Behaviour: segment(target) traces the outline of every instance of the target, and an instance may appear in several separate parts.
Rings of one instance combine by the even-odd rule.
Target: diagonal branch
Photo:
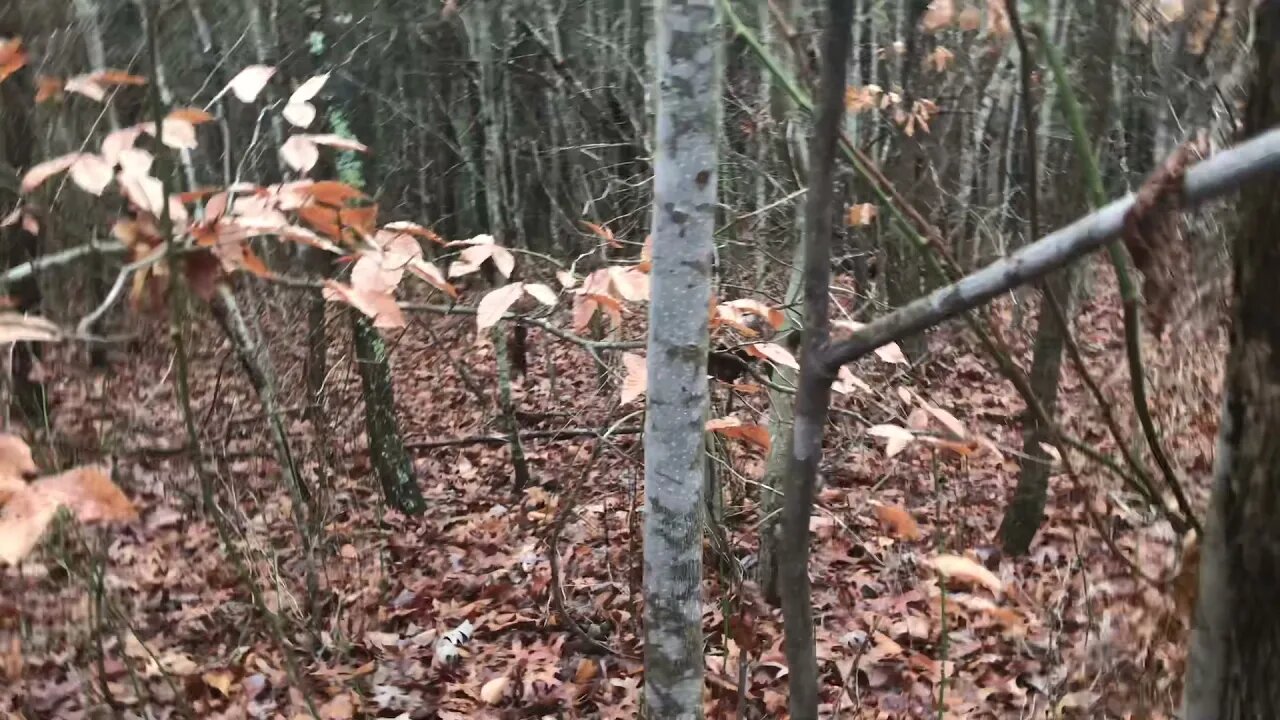
[[[926,329],[955,316],[978,307],[1004,292],[1037,279],[1117,239],[1123,229],[1125,217],[1134,204],[1134,196],[1129,194],[1018,251],[925,296],[871,323],[847,340],[827,346],[824,353],[825,366],[833,374],[839,366],[853,361],[887,343]],[[1185,207],[1199,205],[1227,194],[1249,181],[1280,171],[1280,129],[1275,129],[1199,163],[1187,172],[1182,189]]]

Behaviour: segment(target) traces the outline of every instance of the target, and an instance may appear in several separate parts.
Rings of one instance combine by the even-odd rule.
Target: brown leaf
[[[25,558],[38,543],[45,529],[57,512],[59,503],[53,498],[29,488],[24,491],[13,494],[0,510],[0,559],[12,565]]]
[[[793,354],[785,348],[775,343],[758,343],[744,346],[748,353],[768,360],[776,364],[798,370],[799,365]]]
[[[846,214],[846,225],[852,227],[864,226],[868,225],[874,221],[877,215],[878,209],[873,203],[861,203],[850,206]]]
[[[0,41],[0,83],[27,64],[29,56],[23,46],[23,41],[19,36]]]
[[[898,505],[881,505],[874,508],[875,513],[880,522],[889,527],[894,534],[903,539],[911,541],[919,540],[922,536],[919,526],[910,513],[904,508]]]
[[[58,97],[62,95],[63,81],[61,78],[42,75],[37,78],[37,90],[35,96],[35,103],[39,104]]]
[[[501,702],[505,696],[508,687],[510,683],[510,678],[506,675],[500,675],[484,683],[480,690],[480,698],[486,703],[490,705],[495,705]]]
[[[931,560],[933,567],[941,574],[946,577],[968,583],[986,587],[998,595],[1002,594],[1004,587],[998,576],[976,561],[964,556],[945,554],[936,557]]]
[[[767,451],[771,448],[771,438],[767,428],[759,424],[747,423],[736,417],[730,416],[708,420],[704,429],[730,438],[743,440],[751,443]]]
[[[634,353],[629,352],[622,354],[622,361],[625,371],[624,378],[621,389],[620,403],[625,405],[645,394],[647,387],[647,361],[645,356]]]
[[[953,0],[932,0],[921,20],[921,27],[927,32],[936,32],[948,26],[954,21],[956,13]]]
[[[106,470],[99,467],[88,466],[76,468],[59,474],[40,478],[32,484],[33,490],[46,495],[69,508],[81,522],[107,522],[136,520],[138,516],[133,504],[111,480]]]

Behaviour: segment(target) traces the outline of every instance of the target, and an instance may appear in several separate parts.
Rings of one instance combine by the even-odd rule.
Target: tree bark
[[[1184,720],[1226,720],[1280,717],[1280,615],[1276,615],[1276,598],[1280,590],[1280,464],[1280,316],[1275,315],[1280,303],[1280,247],[1274,238],[1280,212],[1271,182],[1247,185],[1240,205],[1241,221],[1234,248],[1235,307],[1211,513],[1201,551],[1199,593],[1184,696]],[[1253,135],[1280,122],[1280,0],[1263,0],[1256,9],[1255,71],[1245,118],[1245,131]]]
[[[718,146],[720,129],[721,33],[717,0],[660,0],[654,13],[657,26],[657,107],[651,296],[649,312],[645,460],[644,598],[645,602],[645,703],[649,718],[701,718],[704,669],[701,620],[702,534],[702,494],[705,468],[704,426],[709,405],[706,371],[713,246],[717,202]]]

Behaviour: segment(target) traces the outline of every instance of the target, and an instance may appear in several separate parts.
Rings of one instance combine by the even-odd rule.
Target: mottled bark
[[[706,373],[713,246],[717,193],[717,148],[720,128],[721,38],[716,0],[660,0],[654,13],[657,26],[657,92],[656,153],[652,231],[653,243],[648,339],[648,380],[645,446],[644,598],[645,602],[645,702],[649,718],[702,718],[703,671],[701,579],[702,575],[702,494],[705,468],[703,428],[710,403]]]
[[[1280,593],[1280,433],[1280,317],[1275,313],[1280,304],[1280,245],[1276,244],[1275,229],[1280,221],[1280,205],[1275,202],[1274,183],[1262,182],[1247,186],[1241,201],[1241,223],[1234,246],[1235,305],[1212,508],[1200,558],[1200,582],[1182,715],[1185,720],[1237,720],[1280,717],[1280,616],[1276,611],[1276,598]],[[1245,117],[1245,132],[1256,133],[1280,123],[1280,0],[1262,0],[1256,11],[1256,67]]]

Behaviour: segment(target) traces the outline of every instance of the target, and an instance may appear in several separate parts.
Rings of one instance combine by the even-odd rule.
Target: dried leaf
[[[495,705],[501,702],[505,695],[511,679],[506,675],[501,675],[490,680],[484,683],[480,690],[480,698],[486,703],[490,705]]]
[[[172,110],[165,118],[178,120],[194,126],[213,121],[215,119],[213,115],[205,110],[193,107],[185,107]]]
[[[319,150],[316,144],[304,135],[293,135],[284,142],[280,148],[279,153],[282,159],[291,168],[302,173],[308,172],[315,166],[319,159]]]
[[[104,139],[101,146],[101,156],[111,165],[116,165],[119,157],[124,150],[133,148],[141,132],[141,127],[135,126],[110,132]]]
[[[512,283],[496,289],[486,294],[481,300],[477,307],[477,331],[483,331],[495,325],[507,311],[524,293],[523,283]]]
[[[921,27],[927,32],[936,32],[948,26],[954,21],[956,13],[954,4],[954,0],[932,0],[921,20]]]
[[[4,344],[23,341],[32,342],[52,342],[61,339],[62,333],[60,328],[49,320],[36,316],[29,316],[11,312],[0,312],[0,344]]]
[[[58,97],[62,95],[63,89],[63,81],[61,78],[41,75],[37,79],[37,90],[35,96],[34,103],[39,104]],[[1,75],[4,70],[0,70]],[[4,79],[0,77],[0,82]]]
[[[80,153],[71,153],[39,163],[32,167],[24,174],[20,186],[22,193],[30,193],[41,185],[50,177],[66,170],[72,166],[80,156]]]
[[[999,596],[1003,591],[1003,584],[997,576],[981,564],[974,560],[964,556],[943,554],[932,559],[931,563],[936,570],[946,577],[986,587]]]
[[[315,106],[308,102],[291,102],[284,107],[281,115],[293,126],[305,129],[311,125],[317,114]]]
[[[872,203],[862,203],[851,205],[846,214],[846,225],[852,227],[866,226],[873,222],[877,215],[878,210],[877,206]]]
[[[888,442],[886,449],[886,457],[893,457],[915,440],[915,435],[909,430],[893,424],[879,424],[866,429],[867,434],[874,436],[886,438]]]
[[[29,56],[23,47],[23,41],[19,36],[0,41],[0,83],[27,64]]]
[[[621,243],[617,241],[612,231],[608,228],[604,226],[586,221],[581,221],[582,225],[587,228],[595,235],[603,240],[611,247],[617,248],[622,247]]]
[[[765,303],[754,299],[744,298],[721,304],[737,310],[743,314],[754,315],[765,319],[768,324],[775,329],[780,329],[785,322],[785,316],[781,309],[772,307]]]
[[[106,97],[106,88],[102,85],[93,81],[90,76],[82,74],[68,78],[63,89],[67,92],[73,92],[98,102],[103,102]]]
[[[972,6],[967,6],[959,14],[957,18],[957,25],[958,29],[964,32],[971,32],[980,29],[982,20],[982,15],[980,10],[976,7]]]
[[[793,354],[785,348],[775,343],[758,343],[745,346],[746,350],[751,354],[767,359],[776,364],[798,370],[799,365]]]
[[[928,412],[943,425],[944,428],[958,439],[963,440],[968,439],[968,433],[964,425],[953,415],[947,411],[925,403],[924,408]]]
[[[354,139],[345,137],[335,134],[314,134],[305,136],[312,142],[318,145],[323,145],[337,148],[341,150],[361,152],[363,153],[368,152],[368,147]]]
[[[922,535],[918,524],[906,509],[898,505],[881,505],[874,508],[875,513],[880,522],[889,527],[894,534],[903,540],[915,541],[921,539]]]
[[[393,296],[388,293],[361,293],[342,283],[331,280],[325,280],[323,293],[326,300],[345,302],[374,320],[374,326],[380,328],[400,328],[406,324],[404,316]]]
[[[29,476],[34,476],[38,471],[30,446],[19,436],[8,433],[0,434],[0,478],[13,478],[20,479]]]
[[[48,524],[56,514],[58,509],[58,502],[53,498],[28,488],[11,496],[0,511],[0,559],[12,565],[22,560],[35,548]]]
[[[767,451],[771,448],[771,438],[767,428],[758,424],[746,423],[737,417],[729,416],[708,420],[704,429],[731,438],[745,440]]]
[[[148,81],[145,77],[128,73],[124,71],[111,69],[102,70],[88,75],[90,81],[103,86],[123,85],[134,86],[146,85]]]
[[[289,104],[300,103],[306,103],[313,99],[324,86],[330,77],[330,73],[324,73],[310,78],[301,84],[292,94],[289,99]]]
[[[40,478],[32,484],[33,491],[45,494],[70,509],[80,522],[108,522],[137,520],[138,515],[134,505],[112,481],[104,468],[91,466],[75,468],[59,474]]]
[[[557,304],[558,300],[558,294],[553,289],[546,285],[541,283],[525,283],[524,288],[527,293],[543,304],[549,306],[553,306]]]
[[[420,258],[415,258],[408,264],[408,270],[436,288],[456,299],[458,295],[457,289],[447,281],[442,273],[435,264]]]
[[[100,156],[89,153],[79,155],[69,169],[69,174],[73,182],[87,192],[99,197],[113,179],[114,173],[112,167]]]
[[[243,69],[229,82],[228,87],[241,102],[249,103],[254,101],[265,87],[277,70],[273,67],[262,65],[251,65]]]
[[[621,389],[620,403],[625,405],[645,394],[647,386],[647,362],[645,356],[629,352],[622,355],[622,361],[625,371],[624,378]]]

